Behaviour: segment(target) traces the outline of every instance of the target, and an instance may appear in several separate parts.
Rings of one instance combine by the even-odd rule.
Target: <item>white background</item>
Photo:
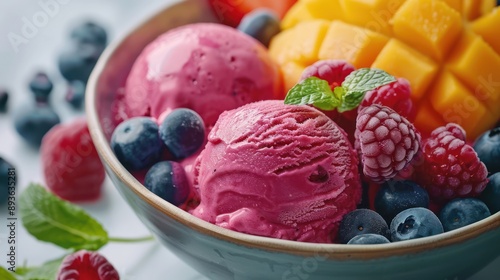
[[[19,192],[30,182],[43,182],[38,151],[24,143],[13,129],[12,114],[15,109],[26,102],[30,102],[32,98],[28,88],[28,80],[39,70],[46,71],[54,81],[55,87],[51,97],[52,104],[65,122],[85,112],[81,110],[74,110],[64,102],[65,83],[58,72],[56,65],[56,56],[67,40],[69,28],[81,20],[92,19],[105,26],[112,40],[119,37],[147,16],[174,0],[109,0],[105,1],[93,0],[60,0],[59,10],[49,17],[48,21],[24,44],[19,45],[17,53],[7,37],[11,32],[22,36],[23,18],[33,21],[33,16],[44,10],[37,0],[0,0],[0,87],[6,88],[11,92],[8,114],[0,114],[0,155],[16,166],[18,175]],[[101,251],[118,270],[123,279],[134,280],[147,280],[165,279],[186,280],[205,279],[164,248],[154,241],[137,244],[108,244]],[[98,219],[113,237],[133,237],[149,235],[147,230],[121,198],[109,180],[106,181],[102,198],[96,203],[81,205],[93,216]],[[37,265],[54,258],[59,257],[65,252],[55,246],[35,240],[18,223],[17,234],[17,264]],[[6,227],[5,210],[0,210],[0,265],[6,267]],[[500,258],[472,279],[496,279],[500,270]],[[41,0],[43,3],[56,0]]]

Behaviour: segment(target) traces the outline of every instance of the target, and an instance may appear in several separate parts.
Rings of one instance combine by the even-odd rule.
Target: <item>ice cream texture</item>
[[[189,108],[200,114],[208,129],[212,126],[223,111],[233,109],[250,102],[268,99],[278,99],[283,98],[283,94],[280,71],[277,66],[270,58],[265,47],[252,38],[232,28],[220,24],[206,23],[196,23],[173,29],[160,36],[146,47],[134,63],[125,86],[125,93],[123,101],[127,117],[142,116],[151,116],[155,118],[160,118],[175,108]]]
[[[331,243],[335,238],[338,224],[345,214],[355,209],[361,198],[361,186],[356,153],[348,140],[345,132],[323,113],[309,106],[284,105],[283,101],[273,100],[252,103],[223,113],[208,136],[208,144],[195,161],[195,187],[198,191],[201,203],[191,212],[197,217],[228,229],[256,235],[308,242]]]

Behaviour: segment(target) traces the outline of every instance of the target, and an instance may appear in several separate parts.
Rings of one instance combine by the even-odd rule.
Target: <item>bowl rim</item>
[[[166,7],[146,18],[140,23],[109,44],[102,54],[90,76],[86,92],[85,108],[91,138],[104,164],[123,182],[125,186],[142,200],[151,205],[158,211],[179,223],[196,231],[201,234],[242,246],[276,252],[309,257],[321,255],[329,259],[350,260],[354,259],[361,260],[419,253],[440,247],[450,246],[461,243],[500,227],[500,212],[493,214],[489,217],[470,225],[451,231],[432,236],[412,240],[372,245],[360,245],[313,243],[285,240],[242,233],[220,227],[200,219],[181,209],[163,200],[149,191],[132,175],[122,166],[112,151],[100,123],[96,106],[98,81],[107,64],[121,44],[142,29],[154,23],[154,19],[159,17],[171,7],[195,0],[185,0],[173,3],[168,3]]]

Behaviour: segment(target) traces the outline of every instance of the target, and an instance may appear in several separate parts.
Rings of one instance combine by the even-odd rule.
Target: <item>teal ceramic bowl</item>
[[[180,2],[161,11],[133,30],[122,39],[113,43],[107,48],[91,76],[88,86],[86,107],[91,134],[108,174],[123,197],[142,221],[161,242],[166,247],[192,267],[209,278],[218,280],[231,279],[276,279],[293,280],[316,279],[427,279],[467,279],[500,255],[500,213],[467,227],[432,237],[381,245],[314,244],[274,239],[249,235],[227,230],[201,220],[153,195],[124,168],[113,154],[108,142],[115,123],[110,109],[116,96],[118,89],[125,79],[135,59],[146,45],[162,33],[174,27],[194,22],[215,22],[216,18],[203,1],[192,0]]]

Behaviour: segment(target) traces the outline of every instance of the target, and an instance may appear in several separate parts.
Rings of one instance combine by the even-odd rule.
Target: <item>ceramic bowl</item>
[[[162,33],[177,26],[195,22],[217,22],[205,1],[189,0],[169,6],[147,20],[120,40],[114,42],[106,49],[91,76],[86,95],[86,108],[91,134],[108,174],[116,187],[141,220],[161,242],[165,246],[193,268],[209,278],[218,280],[231,279],[283,279],[292,280],[315,279],[442,279],[465,279],[478,271],[500,255],[500,213],[461,229],[430,237],[407,241],[378,245],[315,244],[282,240],[249,235],[224,229],[199,219],[153,195],[123,167],[110,149],[109,140],[115,124],[110,109],[119,88],[123,83],[135,59],[146,45]]]

